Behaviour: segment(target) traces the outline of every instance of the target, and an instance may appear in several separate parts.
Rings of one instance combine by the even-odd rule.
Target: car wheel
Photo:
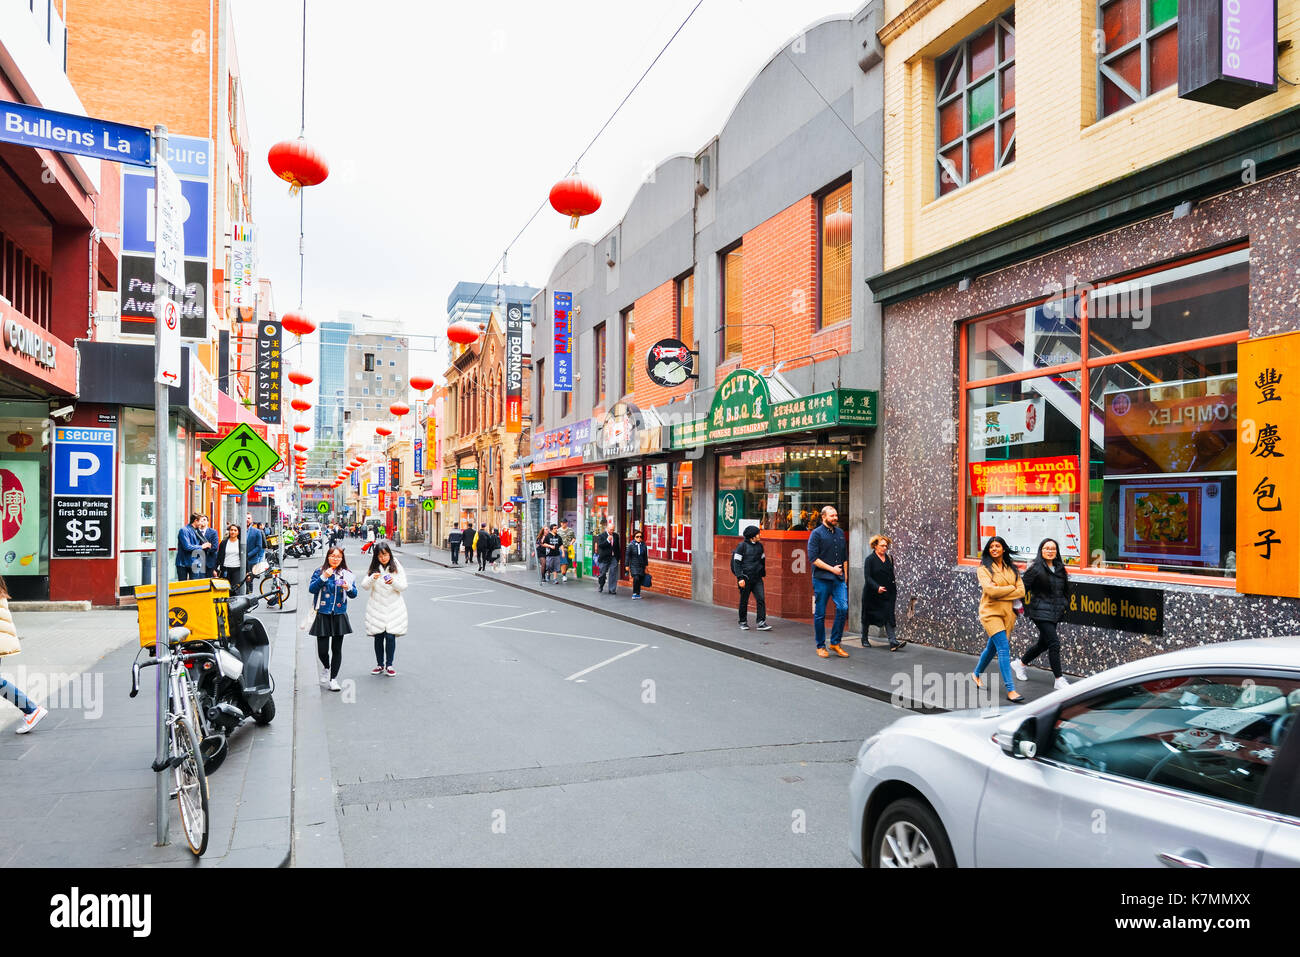
[[[876,824],[868,858],[870,868],[954,868],[956,864],[948,838],[940,821],[929,806],[911,797],[890,804]]]

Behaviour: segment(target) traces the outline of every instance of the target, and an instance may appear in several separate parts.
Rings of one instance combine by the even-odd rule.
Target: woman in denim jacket
[[[316,616],[309,633],[317,637],[318,656],[321,664],[320,680],[322,685],[332,691],[342,691],[337,679],[340,667],[343,637],[352,631],[346,610],[347,599],[358,595],[355,576],[348,570],[342,547],[328,549],[322,566],[313,572],[308,591],[315,596]]]

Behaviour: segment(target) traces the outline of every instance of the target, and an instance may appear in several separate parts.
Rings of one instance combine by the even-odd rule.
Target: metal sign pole
[[[169,286],[155,278],[155,483],[156,512],[155,535],[156,592],[155,655],[161,656],[167,653],[168,614],[170,573],[168,557],[169,511],[169,469],[171,446],[169,432],[169,386],[160,383],[163,353],[158,325],[162,320],[163,305],[168,296],[162,291]],[[156,764],[160,766],[167,760],[168,748],[166,715],[169,692],[169,671],[159,666],[156,670]],[[168,777],[164,770],[156,773],[156,847],[168,844],[169,821],[168,794]],[[166,127],[159,125],[154,129],[154,148],[157,161],[165,162],[168,137]],[[155,203],[160,202],[163,194],[158,171],[155,165]]]

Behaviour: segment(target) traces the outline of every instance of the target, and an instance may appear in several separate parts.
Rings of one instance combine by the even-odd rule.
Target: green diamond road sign
[[[322,514],[326,513],[330,510],[328,502],[321,501],[317,506],[317,511]]]
[[[425,499],[423,502],[421,507],[426,511],[434,511],[435,505],[432,499]]]
[[[208,461],[234,486],[241,492],[245,492],[280,461],[276,452],[248,424],[242,423],[205,455]]]

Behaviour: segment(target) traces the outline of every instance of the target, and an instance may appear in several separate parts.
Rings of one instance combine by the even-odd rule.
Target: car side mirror
[[[1036,757],[1038,746],[1037,740],[1038,738],[1039,724],[1037,716],[1032,716],[1025,719],[1012,736],[1010,751],[1011,756],[1018,759],[1032,759]]]

